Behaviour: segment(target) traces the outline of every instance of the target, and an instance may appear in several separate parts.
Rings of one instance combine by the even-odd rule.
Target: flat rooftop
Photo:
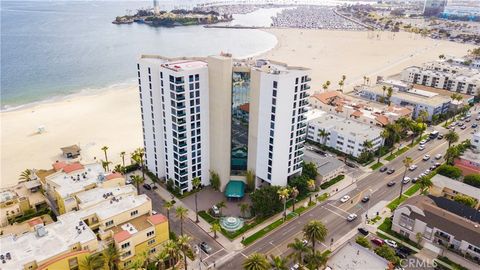
[[[347,134],[361,141],[369,140],[370,141],[376,139],[379,135],[382,130],[381,128],[367,124],[362,123],[351,119],[347,119],[344,117],[326,113],[324,114],[310,121],[309,120],[309,125],[316,126],[327,131],[336,130],[338,133]]]
[[[188,71],[200,69],[207,67],[207,62],[203,61],[195,60],[180,60],[176,61],[172,61],[166,62],[162,64],[162,67],[164,67],[177,72],[182,71]]]
[[[329,174],[334,171],[345,166],[345,164],[341,161],[334,157],[326,157],[316,162],[317,164],[317,170],[319,174],[320,175],[324,176]]]
[[[373,252],[353,242],[348,242],[337,251],[328,259],[327,266],[334,270],[374,269],[389,269],[389,262],[385,259],[377,255]]]
[[[82,209],[90,207],[99,203],[107,199],[112,197],[116,197],[124,195],[130,195],[137,194],[136,188],[132,185],[126,185],[124,186],[108,188],[104,188],[100,187],[76,194],[77,199],[79,204],[79,208]]]

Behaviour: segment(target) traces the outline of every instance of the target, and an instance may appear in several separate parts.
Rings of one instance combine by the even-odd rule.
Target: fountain
[[[243,227],[244,223],[243,219],[235,217],[225,217],[220,219],[220,226],[227,231],[232,232],[233,232]]]

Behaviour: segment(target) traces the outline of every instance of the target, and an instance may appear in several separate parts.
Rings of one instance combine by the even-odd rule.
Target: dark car
[[[473,125],[472,123],[472,128],[477,128],[478,125],[475,123]]]
[[[148,190],[152,190],[152,188],[149,184],[145,183],[144,185],[143,183],[143,187]]]
[[[202,249],[205,253],[210,254],[210,253],[212,250],[212,249],[206,242],[202,242],[200,245],[201,251]]]
[[[366,195],[368,196],[364,196],[361,201],[364,203],[368,202],[370,200],[370,196]]]
[[[387,167],[383,167],[378,171],[383,172],[384,172],[388,170],[388,168]]]
[[[154,190],[158,189],[158,186],[157,185],[153,185],[152,188]]]
[[[364,228],[360,227],[359,226],[358,230],[360,233],[366,236],[369,234],[369,231]]]
[[[353,163],[348,162],[345,164],[349,167],[354,168],[358,168],[356,167],[358,166]]]
[[[393,181],[390,181],[390,182],[386,184],[388,185],[386,186],[391,187],[395,185],[395,182]]]
[[[412,250],[404,246],[402,246],[400,245],[396,250],[405,254],[410,255],[412,252]]]
[[[387,174],[393,174],[395,171],[395,169],[389,169],[387,172]]]
[[[444,136],[441,134],[439,135],[438,135],[437,139],[439,140],[443,139]]]
[[[408,256],[409,255],[398,250],[395,251],[396,255],[397,256],[401,259],[406,259]]]

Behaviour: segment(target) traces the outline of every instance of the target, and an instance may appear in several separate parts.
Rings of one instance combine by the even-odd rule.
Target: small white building
[[[324,112],[322,113],[316,113],[317,117],[308,120],[308,126],[307,139],[338,150],[349,155],[356,157],[360,156],[360,155],[364,149],[363,145],[366,140],[372,142],[372,151],[377,150],[382,145],[383,139],[380,135],[383,129],[353,120]]]

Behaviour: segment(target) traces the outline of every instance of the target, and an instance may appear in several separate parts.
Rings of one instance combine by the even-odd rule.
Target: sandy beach
[[[83,160],[87,162],[95,159],[103,159],[102,145],[108,146],[109,159],[115,164],[121,163],[119,154],[122,150],[129,153],[142,145],[141,122],[137,86],[133,85],[122,89],[105,91],[101,94],[72,96],[59,101],[31,106],[13,111],[1,113],[1,176],[0,187],[16,184],[20,172],[27,168],[49,168],[54,161],[62,158],[60,147],[77,144],[82,148]],[[279,41],[276,47],[262,56],[294,65],[303,66],[311,68],[311,89],[320,91],[323,82],[330,80],[334,89],[343,74],[347,76],[347,90],[362,80],[366,74],[373,82],[377,75],[390,75],[398,73],[405,67],[436,59],[441,54],[460,56],[465,54],[472,46],[449,42],[426,39],[406,33],[380,33],[378,37],[369,38],[367,32],[283,29],[271,29],[267,31],[275,35]],[[40,125],[45,127],[45,132],[40,134],[35,133]]]

